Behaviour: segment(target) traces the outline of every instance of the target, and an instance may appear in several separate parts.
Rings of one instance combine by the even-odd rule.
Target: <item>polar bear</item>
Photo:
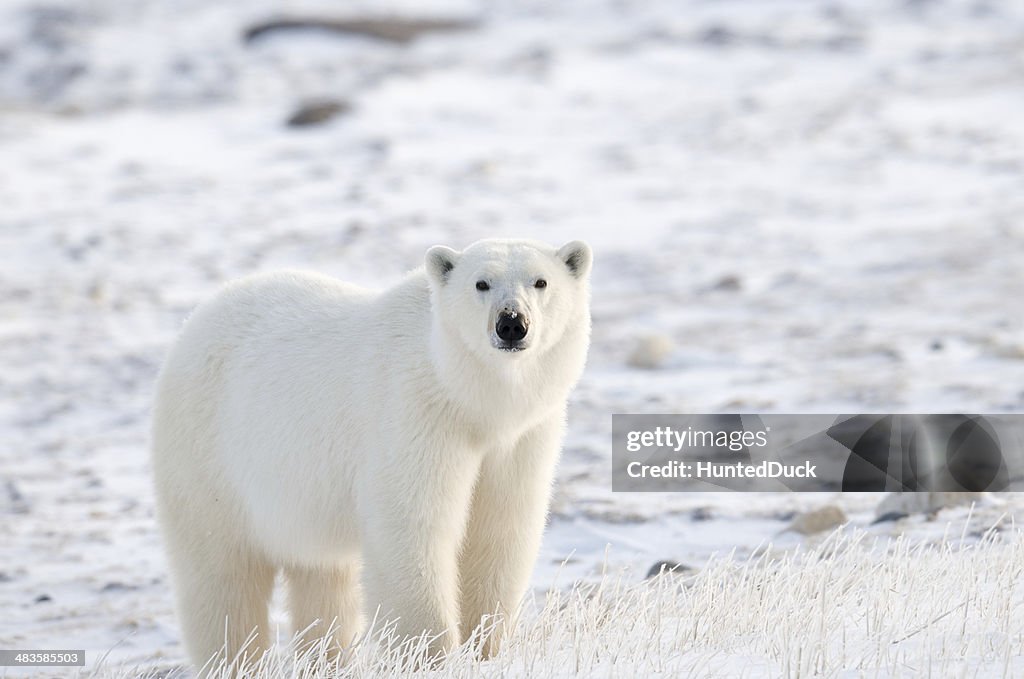
[[[333,622],[335,648],[352,643],[368,616],[395,621],[398,639],[426,633],[435,637],[431,651],[440,654],[464,642],[487,616],[498,614],[481,651],[493,654],[526,589],[542,535],[552,479],[565,427],[567,397],[583,372],[590,336],[589,285],[592,250],[577,240],[558,248],[527,240],[483,240],[460,252],[440,245],[427,250],[424,265],[384,292],[373,292],[312,272],[281,272],[253,276],[230,284],[194,312],[169,354],[158,380],[153,429],[153,462],[158,510],[187,650],[199,667],[219,653],[235,659],[254,630],[256,640],[244,649],[250,658],[270,643],[266,608],[277,571],[284,572],[293,627],[320,636]]]

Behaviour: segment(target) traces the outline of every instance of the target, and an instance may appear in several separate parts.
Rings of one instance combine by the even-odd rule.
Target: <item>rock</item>
[[[691,512],[690,519],[696,522],[700,522],[709,520],[713,518],[713,510],[709,507],[698,507]]]
[[[721,277],[710,286],[708,290],[717,291],[723,291],[734,292],[742,289],[742,279],[737,275],[733,274],[729,274]]]
[[[139,589],[138,585],[131,585],[118,581],[110,581],[103,586],[100,591],[104,593],[126,591],[130,591]]]
[[[832,505],[825,506],[808,512],[802,513],[796,517],[787,529],[805,535],[811,535],[827,531],[844,524],[848,521],[846,515],[838,506]]]
[[[426,33],[462,31],[477,28],[479,24],[477,20],[466,18],[439,18],[383,16],[339,19],[319,17],[281,17],[257,23],[246,29],[243,36],[245,42],[249,43],[268,33],[284,31],[315,30],[341,34],[359,35],[399,44],[406,44]]]
[[[300,105],[289,117],[285,124],[290,127],[305,127],[323,124],[328,121],[351,110],[351,105],[347,102],[340,100],[314,100]]]
[[[870,523],[874,525],[886,522],[893,522],[898,521],[909,516],[906,513],[897,511],[890,511],[879,516]]]
[[[680,575],[693,570],[689,567],[670,560],[659,561],[652,565],[645,576],[646,580],[664,574]]]
[[[7,479],[4,485],[4,502],[0,506],[5,508],[9,513],[16,514],[25,514],[29,512],[30,508],[26,499],[22,494],[13,479]]]
[[[657,369],[663,366],[666,359],[670,356],[674,349],[674,343],[671,338],[663,335],[649,335],[638,337],[633,350],[627,360],[629,366],[644,369]]]

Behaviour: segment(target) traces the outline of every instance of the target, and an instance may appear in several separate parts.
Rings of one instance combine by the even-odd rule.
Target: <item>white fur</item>
[[[535,241],[480,241],[460,253],[438,246],[428,251],[425,266],[379,294],[312,273],[282,272],[237,280],[195,311],[168,357],[159,380],[154,419],[153,457],[158,502],[187,648],[197,665],[224,649],[231,658],[253,628],[259,632],[254,652],[268,643],[267,604],[276,571],[283,568],[289,585],[289,604],[295,630],[337,618],[339,646],[360,632],[365,613],[397,620],[399,634],[439,633],[438,652],[462,642],[487,614],[499,612],[507,625],[524,593],[541,538],[552,477],[564,431],[566,398],[582,372],[589,340],[589,247],[576,241],[558,250]],[[525,350],[512,353],[495,348],[495,315],[506,306],[530,319]],[[496,649],[500,626],[484,651]],[[489,281],[489,291],[477,291],[477,280]]]

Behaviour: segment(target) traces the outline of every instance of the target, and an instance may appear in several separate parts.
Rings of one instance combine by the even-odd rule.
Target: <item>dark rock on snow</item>
[[[245,42],[249,43],[267,34],[285,31],[312,30],[342,34],[359,35],[399,44],[406,44],[425,33],[463,31],[475,28],[479,25],[476,20],[457,18],[426,18],[381,16],[343,19],[320,17],[279,17],[257,23],[246,29],[243,35]]]
[[[657,561],[647,572],[645,579],[649,579],[664,574],[674,574],[679,575],[694,570],[688,566],[683,565],[673,561]]]
[[[351,105],[345,101],[335,100],[317,100],[301,104],[291,115],[285,123],[290,127],[304,127],[318,125],[325,123],[336,117],[344,114],[351,110]]]

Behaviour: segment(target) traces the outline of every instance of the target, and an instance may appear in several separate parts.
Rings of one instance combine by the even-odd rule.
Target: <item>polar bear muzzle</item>
[[[526,348],[524,341],[529,329],[529,320],[525,315],[514,310],[505,309],[498,313],[495,325],[495,333],[499,340],[497,348],[501,350],[515,352]]]

